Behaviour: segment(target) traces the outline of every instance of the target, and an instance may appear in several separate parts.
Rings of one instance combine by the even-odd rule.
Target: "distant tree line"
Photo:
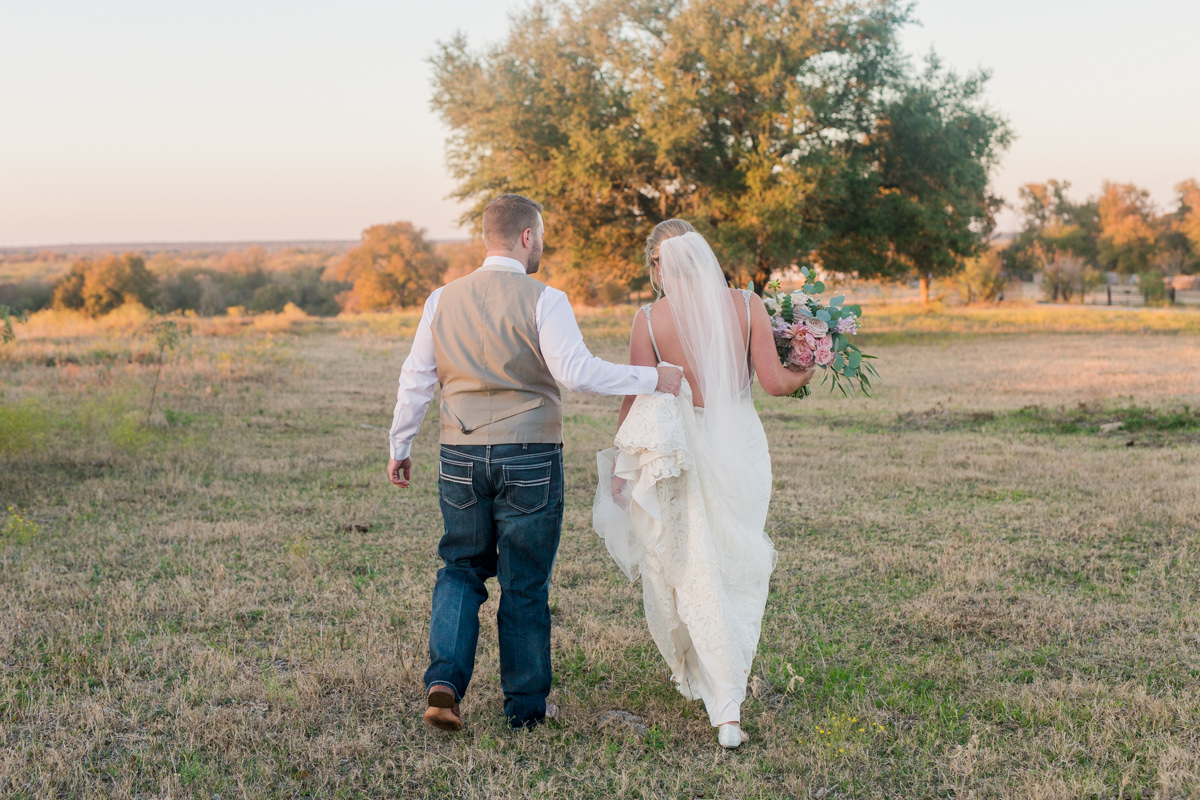
[[[19,279],[0,283],[0,305],[21,311],[37,311],[45,308],[70,309],[97,318],[131,302],[162,313],[193,312],[202,316],[216,316],[234,309],[249,313],[279,312],[291,304],[314,316],[332,316],[344,311],[371,311],[417,305],[445,279],[456,277],[477,266],[483,255],[479,247],[463,242],[434,243],[409,222],[367,228],[359,245],[345,252],[293,248],[272,254],[260,246],[224,253],[159,253],[148,257],[143,252],[76,258],[61,276],[49,281],[23,273]],[[54,254],[32,254],[19,266],[62,271],[65,262]]]
[[[1056,180],[1027,184],[1020,189],[1020,210],[1023,217],[1022,230],[1002,252],[1006,272],[1026,279],[1040,273],[1047,299],[1069,301],[1105,284],[1105,273],[1137,277],[1143,293],[1150,302],[1163,300],[1166,293],[1165,277],[1200,274],[1200,185],[1193,178],[1177,184],[1174,207],[1159,211],[1151,201],[1148,191],[1129,183],[1104,182],[1099,195],[1078,203],[1067,196],[1069,182]]]
[[[482,247],[470,242],[433,242],[409,222],[399,222],[366,228],[359,245],[347,251],[295,248],[272,253],[259,246],[225,253],[127,254],[79,258],[70,263],[53,254],[27,255],[18,279],[0,283],[0,306],[22,313],[48,308],[73,309],[89,316],[102,316],[130,302],[164,313],[189,312],[212,317],[236,308],[249,313],[279,312],[290,304],[316,316],[417,306],[438,286],[475,268],[482,261]],[[1068,301],[1104,284],[1106,273],[1137,277],[1149,302],[1165,299],[1165,277],[1200,273],[1200,187],[1194,179],[1179,183],[1174,209],[1156,210],[1146,191],[1131,184],[1105,183],[1099,196],[1078,203],[1067,196],[1067,181],[1026,184],[1020,191],[1022,230],[1005,247],[987,246],[944,263],[912,260],[918,271],[951,277],[967,302],[995,300],[1012,277],[1042,276],[1047,299]],[[613,292],[574,295],[576,300],[620,300],[637,283],[635,267],[619,282],[600,263],[592,272]],[[822,246],[824,254],[857,247],[852,232],[845,231]],[[61,268],[71,264],[55,281],[39,280],[30,270]],[[569,286],[577,273],[553,276]]]

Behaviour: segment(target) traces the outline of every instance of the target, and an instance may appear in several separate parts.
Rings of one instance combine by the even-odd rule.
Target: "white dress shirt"
[[[590,394],[621,395],[651,394],[657,385],[658,375],[655,368],[612,364],[591,354],[584,341],[566,294],[548,285],[536,303],[536,322],[540,347],[552,377],[568,389]],[[401,460],[409,456],[412,444],[438,384],[437,370],[431,325],[442,291],[439,287],[427,299],[411,348],[400,373],[398,395],[389,436],[391,458]],[[515,259],[490,255],[478,269],[525,273],[525,266]]]

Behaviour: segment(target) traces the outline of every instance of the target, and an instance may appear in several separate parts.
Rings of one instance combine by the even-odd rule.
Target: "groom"
[[[410,486],[411,445],[438,383],[441,387],[439,493],[445,532],[437,549],[446,566],[439,570],[433,593],[429,667],[424,676],[428,699],[425,722],[443,731],[461,730],[460,703],[472,677],[479,629],[478,610],[487,597],[486,580],[497,576],[501,590],[497,619],[504,712],[511,727],[530,727],[557,713],[546,701],[551,685],[549,583],[561,532],[563,509],[562,416],[559,383],[572,390],[597,394],[626,395],[679,391],[682,373],[674,367],[615,366],[590,354],[565,294],[530,277],[537,272],[543,248],[544,227],[538,202],[508,193],[493,200],[483,212],[483,236],[488,258],[472,273],[437,289],[429,297],[402,370],[390,438],[389,480],[399,487]]]

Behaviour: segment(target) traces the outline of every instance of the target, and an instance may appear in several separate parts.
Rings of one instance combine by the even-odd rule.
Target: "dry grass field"
[[[192,321],[196,332],[167,355],[154,408],[149,406],[157,349],[137,314],[99,324],[36,316],[0,355],[0,797],[664,798],[1179,798],[1200,796],[1200,321],[1198,313],[1028,307],[999,309],[869,309],[862,343],[884,376],[873,399],[835,397],[818,388],[808,401],[758,398],[773,453],[775,484],[769,531],[780,553],[744,718],[751,745],[724,753],[700,704],[677,696],[643,624],[639,586],[626,583],[590,528],[595,453],[612,439],[617,399],[567,396],[567,515],[552,591],[554,666],[562,721],[515,734],[502,723],[492,597],[485,609],[476,678],[464,706],[465,732],[447,737],[421,725],[427,625],[438,538],[435,407],[415,445],[415,487],[400,492],[385,480],[386,438],[397,376],[416,317],[412,314],[319,321],[296,318]],[[622,360],[631,309],[585,314],[584,331],[597,353]]]

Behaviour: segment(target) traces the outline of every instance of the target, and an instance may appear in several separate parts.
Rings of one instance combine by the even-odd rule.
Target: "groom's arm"
[[[431,323],[441,292],[438,288],[427,300],[409,353],[401,369],[396,403],[389,435],[390,456],[388,469],[389,479],[398,486],[408,486],[411,464],[411,446],[434,394],[438,380]]]
[[[586,346],[566,294],[548,286],[538,300],[537,319],[540,346],[550,372],[556,380],[570,390],[593,394],[614,395],[633,395],[654,393],[660,379],[659,371],[654,367],[618,365],[594,356]]]

